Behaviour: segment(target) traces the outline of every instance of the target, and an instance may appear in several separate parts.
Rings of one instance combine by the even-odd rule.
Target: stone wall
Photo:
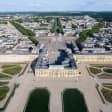
[[[78,62],[112,62],[112,55],[74,55],[74,59]]]
[[[25,63],[33,61],[36,57],[37,59],[37,55],[0,55],[0,63]]]
[[[64,70],[60,69],[56,70],[58,69],[42,69],[38,70],[38,68],[35,72],[36,76],[39,77],[75,77],[79,76],[79,73],[77,69],[72,69],[74,70],[70,69],[72,70],[62,69]]]
[[[79,74],[78,69],[62,69],[64,70],[58,69],[59,70],[55,69],[39,69],[41,70],[36,69],[36,76],[39,77],[75,77],[79,76]],[[35,55],[0,55],[0,63],[29,63],[31,62],[39,56]],[[112,62],[112,55],[74,55],[74,59],[78,62]]]

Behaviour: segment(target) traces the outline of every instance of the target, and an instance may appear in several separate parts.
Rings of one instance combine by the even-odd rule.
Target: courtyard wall
[[[112,62],[112,55],[74,55],[74,59],[78,62]]]
[[[35,55],[0,55],[0,63],[24,63],[31,62],[39,56]]]

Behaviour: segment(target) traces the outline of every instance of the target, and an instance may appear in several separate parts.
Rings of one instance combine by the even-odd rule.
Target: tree
[[[33,32],[29,29],[27,29],[21,25],[17,22],[13,21],[10,21],[11,24],[23,34],[23,35],[28,36],[28,38],[35,44],[39,42],[34,38],[35,34],[34,32]]]
[[[76,25],[72,24],[72,29],[76,29],[78,27]]]
[[[100,23],[95,24],[91,29],[89,29],[85,30],[78,35],[81,37],[76,40],[76,44],[78,45],[82,43],[84,41],[90,36],[94,33],[98,33],[100,28],[103,27],[104,24]]]

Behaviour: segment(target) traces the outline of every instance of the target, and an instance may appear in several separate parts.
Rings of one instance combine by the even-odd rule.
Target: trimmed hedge
[[[49,112],[49,96],[50,98],[49,93],[46,89],[35,89],[31,94],[30,96],[27,104],[24,112]]]
[[[64,108],[63,112],[88,112],[88,111],[84,98],[82,93],[77,89],[68,89],[64,91],[63,96],[63,110]]]
[[[60,18],[59,20],[59,33],[63,33],[63,29]]]
[[[50,31],[51,33],[55,33],[56,31],[56,18],[53,23],[52,27]]]

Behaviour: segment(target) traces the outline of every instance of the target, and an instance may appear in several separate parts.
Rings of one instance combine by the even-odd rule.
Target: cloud
[[[101,0],[103,1],[99,0],[88,0],[84,2],[81,3],[83,4],[77,4],[78,9],[77,7],[78,10],[82,10],[83,8],[83,11],[99,11],[112,10],[112,1],[108,0]],[[81,1],[82,1],[83,0],[81,0]],[[79,2],[78,1],[78,3],[79,3]]]
[[[112,7],[112,0],[111,2],[107,2],[102,5],[109,7]]]
[[[42,3],[37,2],[30,4],[31,7],[40,8],[48,7],[48,4],[46,3]]]

